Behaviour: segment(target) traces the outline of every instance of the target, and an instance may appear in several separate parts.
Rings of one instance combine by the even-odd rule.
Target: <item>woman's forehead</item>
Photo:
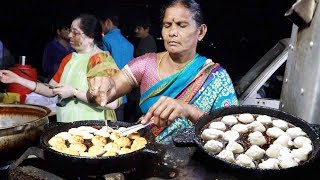
[[[71,27],[72,28],[79,29],[80,23],[80,19],[76,19],[72,22]]]
[[[192,17],[193,15],[189,9],[184,6],[180,4],[176,4],[176,5],[170,7],[166,9],[163,20],[166,21],[170,21],[174,22],[190,20],[194,19]]]

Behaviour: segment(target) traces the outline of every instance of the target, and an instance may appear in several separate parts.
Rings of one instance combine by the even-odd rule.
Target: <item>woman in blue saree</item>
[[[105,77],[97,77],[90,80],[89,83],[90,90],[87,94],[88,98],[103,106],[109,102],[131,91],[133,87],[140,87],[141,98],[140,99],[140,107],[144,115],[141,122],[144,124],[151,120],[155,122],[150,127],[158,142],[170,142],[172,136],[176,131],[191,127],[195,124],[206,111],[210,111],[222,107],[234,105],[238,104],[233,85],[228,73],[220,65],[205,57],[198,54],[196,51],[198,41],[203,39],[207,31],[207,27],[203,22],[202,14],[199,4],[194,0],[174,0],[169,2],[162,10],[162,36],[164,41],[164,45],[167,51],[158,53],[149,53],[136,58],[127,65],[117,74],[111,78]]]

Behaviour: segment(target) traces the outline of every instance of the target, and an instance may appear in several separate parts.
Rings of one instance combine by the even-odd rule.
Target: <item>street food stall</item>
[[[79,132],[84,126],[94,128],[93,133],[102,129],[107,125],[102,121],[82,121],[64,124],[58,123],[49,123],[44,127],[44,131],[39,140],[39,144],[27,148],[22,155],[6,164],[1,164],[0,176],[10,179],[23,179],[27,178],[42,179],[137,179],[150,179],[154,178],[165,179],[248,179],[295,178],[300,177],[311,178],[320,166],[319,152],[320,146],[320,121],[317,117],[319,100],[318,84],[320,58],[318,41],[320,36],[317,35],[320,15],[319,4],[311,1],[297,1],[285,15],[294,22],[291,38],[280,41],[259,63],[240,83],[237,89],[241,106],[218,109],[214,111],[206,113],[195,127],[182,132],[178,132],[173,138],[173,144],[159,144],[155,142],[148,129],[142,129],[138,132],[147,142],[143,147],[129,153],[106,157],[101,155],[95,156],[81,156],[60,151],[51,142],[53,138],[62,139],[57,136],[71,130]],[[239,162],[226,160],[231,156],[225,156],[218,154],[222,149],[226,151],[231,140],[235,141],[234,134],[241,140],[238,144],[243,145],[241,152],[251,149],[255,145],[259,145],[262,138],[266,141],[260,146],[265,146],[266,151],[283,135],[290,140],[285,141],[288,151],[297,151],[294,156],[301,161],[279,164],[265,169],[263,163],[269,159],[256,158],[254,155],[248,165],[245,160]],[[281,97],[278,102],[270,101],[257,98],[257,91],[271,75],[267,70],[275,71],[273,67],[279,67],[286,62],[285,73],[282,88]],[[243,129],[234,130],[230,123],[233,119],[237,119],[243,123],[247,121],[246,127],[264,130],[258,130],[260,135],[254,137],[250,131],[246,131],[240,137],[239,133]],[[205,134],[206,129],[215,129],[210,127],[222,122],[228,125],[223,131],[217,131]],[[116,129],[133,125],[125,122],[108,122],[107,126]],[[270,118],[276,123],[253,126],[260,122],[266,122]],[[301,146],[294,139],[302,136],[305,141]],[[224,138],[221,142],[210,141],[215,134],[217,138]],[[95,143],[82,140],[88,146],[93,147]],[[73,144],[62,140],[60,146]],[[299,130],[300,136],[287,130]],[[272,129],[278,128],[277,132],[267,132]],[[43,114],[47,122],[48,113]],[[272,57],[270,61],[265,61],[267,57]],[[280,129],[281,135],[275,135]],[[240,118],[243,114],[247,118]],[[111,139],[111,133],[107,137]],[[285,136],[283,131],[288,132]],[[252,83],[257,85],[251,86]]]

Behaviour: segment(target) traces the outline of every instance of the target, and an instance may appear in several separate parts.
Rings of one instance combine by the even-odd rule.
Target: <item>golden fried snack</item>
[[[120,138],[120,136],[118,132],[113,132],[111,133],[109,138],[114,141]]]
[[[72,128],[68,130],[68,133],[72,135],[80,135],[81,134],[81,130],[80,130],[76,128]]]
[[[61,137],[59,137],[55,136],[51,138],[48,142],[50,146],[54,147],[58,146],[62,144],[65,144],[65,140]]]
[[[137,140],[139,141],[134,140],[131,146],[131,150],[134,151],[144,148],[146,144],[142,141],[140,140],[141,141]]]
[[[97,136],[94,136],[91,140],[93,145],[101,146],[105,146],[107,142],[106,138],[105,138],[101,136],[95,135]]]
[[[104,146],[104,149],[109,152],[113,152],[117,153],[120,149],[120,148],[116,143],[112,142],[109,143]]]
[[[76,128],[81,131],[85,131],[89,133],[94,133],[99,130],[90,126],[79,126],[81,127]]]
[[[63,153],[64,150],[68,148],[67,147],[65,144],[58,143],[60,144],[56,144],[55,146],[49,147],[56,151]]]
[[[66,154],[77,156],[79,156],[79,152],[75,150],[68,148],[67,148],[62,151],[62,152]]]
[[[105,153],[106,152],[102,146],[98,146],[94,145],[95,146],[91,146],[88,151],[89,154],[93,156],[99,156]]]
[[[119,147],[130,147],[131,146],[131,142],[129,138],[125,137],[121,137],[117,139],[114,141]]]
[[[61,132],[59,133],[54,136],[59,137],[60,137],[64,139],[64,140],[68,140],[71,136],[71,134],[67,132]]]
[[[69,149],[74,150],[78,152],[83,152],[87,150],[87,148],[84,144],[76,143],[72,143],[74,144],[70,144]]]
[[[110,133],[108,131],[101,129],[97,131],[93,134],[98,135],[106,138],[109,137],[110,137]]]
[[[146,139],[144,137],[140,137],[138,138],[137,138],[133,141],[139,141],[140,143],[147,144],[148,143]]]
[[[129,139],[135,139],[141,137],[140,133],[136,132],[132,133],[127,136]]]
[[[94,136],[94,135],[86,131],[81,131],[79,135],[80,137],[81,135],[84,140],[89,139],[89,140],[93,138]]]
[[[79,135],[72,135],[68,140],[70,144],[82,144],[84,141],[83,137]]]
[[[116,156],[117,154],[117,153],[110,151],[108,151],[101,156]]]
[[[133,152],[131,149],[124,147],[123,148],[122,147],[118,153],[119,153],[119,155],[130,153]]]
[[[80,157],[81,156],[88,157],[96,157],[96,155],[91,154],[87,152],[79,152]]]

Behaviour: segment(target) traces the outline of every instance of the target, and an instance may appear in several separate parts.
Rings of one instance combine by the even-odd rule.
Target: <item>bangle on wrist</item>
[[[76,99],[77,97],[78,89],[76,87],[73,91],[73,98]]]
[[[37,82],[35,82],[35,86],[33,90],[30,91],[35,92],[37,88]]]

